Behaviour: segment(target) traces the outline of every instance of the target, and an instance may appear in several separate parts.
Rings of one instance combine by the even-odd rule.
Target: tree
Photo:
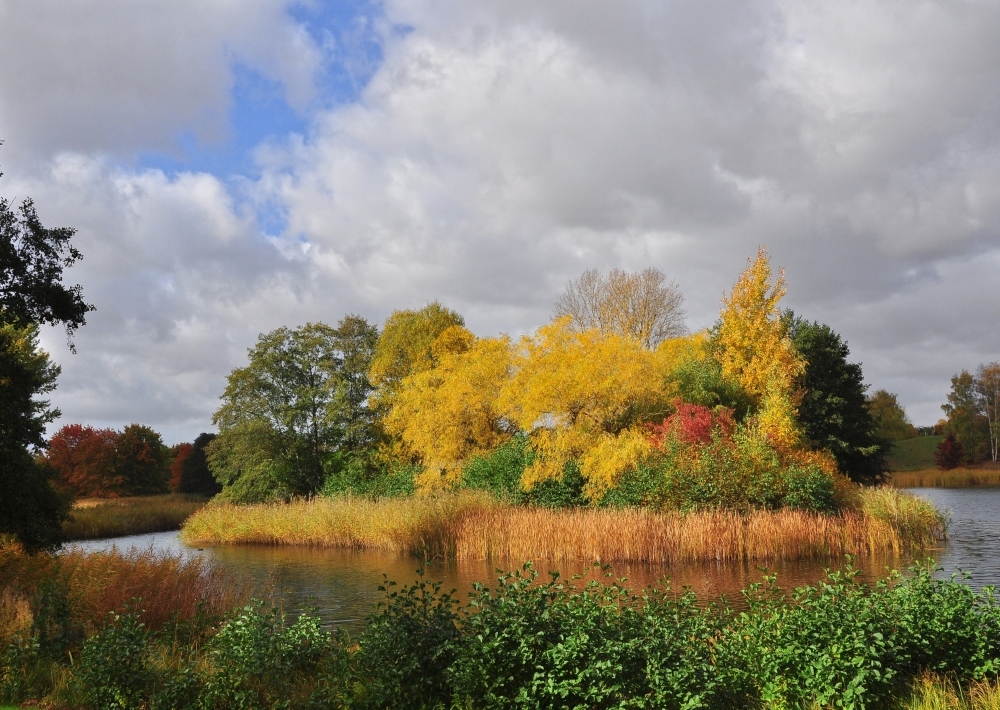
[[[117,497],[129,494],[125,480],[118,468],[117,433],[112,429],[99,429],[78,424],[70,424],[64,426],[51,437],[46,455],[47,462],[57,474],[57,482],[64,489],[76,496],[89,497]]]
[[[49,401],[39,398],[54,390],[59,369],[38,346],[38,326],[31,324],[24,326],[9,322],[0,322],[0,534],[13,534],[30,550],[53,546],[63,539],[61,525],[68,512],[68,504],[50,485],[51,472],[35,458],[34,454],[45,447],[44,433],[46,425],[59,417],[59,411],[51,407]]]
[[[31,323],[44,324],[64,324],[69,340],[74,331],[86,322],[85,317],[94,307],[83,302],[81,285],[68,287],[62,284],[63,269],[71,266],[83,256],[69,243],[76,230],[69,228],[48,229],[42,226],[32,200],[26,198],[15,210],[5,198],[0,198],[0,308],[4,319],[23,326]]]
[[[683,335],[686,331],[684,320],[683,297],[675,282],[666,283],[666,276],[658,269],[648,268],[635,274],[614,268],[606,277],[595,270],[585,271],[578,280],[569,283],[555,305],[554,319],[570,316],[574,328],[580,331],[595,329],[602,333],[637,338],[647,349],[654,349],[665,340]]]
[[[181,480],[181,474],[184,462],[190,455],[193,449],[193,444],[185,442],[171,447],[169,458],[170,462],[169,471],[170,471],[169,486],[170,491],[175,493],[180,492]]]
[[[786,311],[784,318],[791,340],[806,363],[801,380],[802,396],[798,409],[798,420],[805,436],[815,449],[825,449],[833,455],[841,472],[857,483],[874,484],[882,481],[888,469],[885,457],[892,442],[878,435],[876,422],[872,417],[865,397],[866,387],[860,364],[848,362],[849,346],[829,326],[797,318],[792,311]]]
[[[980,401],[980,409],[986,416],[991,458],[995,464],[998,460],[998,438],[1000,438],[1000,363],[993,362],[988,364],[981,364],[977,370],[975,381],[975,388]]]
[[[168,481],[169,471],[167,465],[166,449],[159,434],[149,427],[137,424],[130,424],[116,436],[117,461],[116,470],[129,494],[139,496],[160,494],[168,492]]]
[[[964,451],[954,432],[948,432],[943,440],[935,447],[934,456],[938,467],[944,470],[949,470],[958,466],[961,462],[964,456]]]
[[[209,445],[216,439],[216,435],[211,433],[201,433],[195,440],[188,455],[181,465],[179,480],[178,492],[203,495],[211,497],[217,494],[222,490],[222,486],[217,482],[211,472],[206,454]]]
[[[390,407],[392,398],[403,379],[411,374],[430,369],[435,363],[432,345],[443,332],[449,328],[466,326],[462,316],[434,301],[418,311],[408,310],[397,310],[390,315],[385,324],[374,349],[369,372],[370,383],[376,388],[375,398],[380,407],[386,410]]]
[[[249,350],[249,366],[235,369],[228,378],[222,404],[212,420],[221,430],[208,456],[213,475],[229,487],[241,476],[248,475],[256,481],[246,489],[256,496],[269,489],[274,496],[314,494],[323,484],[330,454],[369,442],[372,418],[367,403],[368,384],[363,375],[374,336],[370,326],[357,316],[348,316],[335,329],[321,323],[310,323],[293,330],[284,327],[260,336],[256,346]]]
[[[952,389],[947,396],[947,403],[942,405],[942,409],[947,415],[947,430],[954,434],[966,457],[966,463],[973,463],[984,455],[989,437],[989,425],[983,409],[983,403],[977,390],[975,378],[966,369],[951,378]]]
[[[733,287],[732,292],[723,298],[723,308],[712,335],[713,351],[721,366],[723,377],[735,381],[756,403],[756,424],[779,449],[787,451],[797,447],[801,433],[797,420],[796,384],[805,371],[805,362],[789,338],[787,326],[783,321],[777,305],[786,292],[782,270],[772,284],[772,274],[767,251],[762,247]]]
[[[445,331],[432,346],[437,364],[431,369],[411,374],[400,383],[385,425],[390,433],[400,437],[426,467],[417,483],[422,490],[430,490],[455,484],[463,462],[474,456],[484,455],[510,438],[513,432],[498,410],[497,402],[500,390],[509,379],[511,363],[511,346],[508,338],[479,339],[463,328],[456,326]]]
[[[876,433],[879,437],[891,441],[895,441],[912,438],[918,435],[916,428],[912,425],[903,408],[898,402],[896,395],[884,389],[880,389],[867,398],[867,406],[876,427]]]

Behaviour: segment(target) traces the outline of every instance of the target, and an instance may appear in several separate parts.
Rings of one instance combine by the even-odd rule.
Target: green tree
[[[784,318],[792,342],[807,363],[801,382],[803,393],[798,412],[798,418],[804,433],[815,448],[828,450],[835,458],[839,468],[855,482],[873,484],[882,481],[888,469],[885,458],[891,443],[878,435],[878,428],[867,406],[861,364],[848,362],[849,346],[828,326],[796,317],[792,311],[786,311]]]
[[[60,370],[38,346],[38,327],[34,325],[23,326],[0,322],[0,533],[15,535],[29,550],[53,546],[62,540],[61,524],[68,511],[68,505],[53,489],[49,480],[55,473],[33,455],[45,447],[44,433],[46,425],[59,417],[59,411],[51,407],[49,401],[40,398],[53,390]]]
[[[206,455],[206,450],[211,442],[216,439],[216,435],[211,433],[201,433],[194,441],[190,452],[181,464],[178,488],[178,492],[213,496],[221,492],[221,487],[211,473]]]
[[[218,438],[209,446],[208,459],[213,474],[233,499],[245,500],[313,494],[322,486],[330,461],[337,453],[364,445],[372,439],[373,418],[367,407],[370,388],[366,376],[375,339],[374,329],[358,316],[347,316],[334,328],[321,323],[310,323],[293,330],[284,327],[260,336],[256,346],[249,351],[250,365],[234,370],[229,376],[222,404],[212,420],[221,428]]]
[[[947,431],[954,434],[965,455],[967,463],[973,463],[985,456],[989,439],[989,426],[982,405],[982,401],[976,386],[975,377],[965,369],[951,378],[952,389],[947,396],[947,402],[941,407],[947,416]]]
[[[896,395],[884,389],[880,389],[867,398],[867,406],[876,427],[876,432],[879,437],[892,441],[914,438],[919,434],[910,421],[903,408],[898,402]]]
[[[160,435],[148,426],[136,424],[130,424],[119,433],[116,441],[117,457],[116,470],[122,479],[127,490],[133,495],[154,495],[168,492],[169,470],[167,464],[167,452]]]
[[[35,461],[34,454],[46,446],[43,437],[45,426],[60,415],[41,397],[53,390],[59,370],[38,347],[38,324],[64,324],[69,338],[85,320],[85,314],[94,308],[82,301],[81,286],[66,287],[62,283],[63,271],[82,257],[69,243],[74,231],[68,228],[50,229],[43,227],[31,200],[26,198],[16,210],[6,199],[0,198],[0,532],[17,536],[29,549],[54,545],[61,540],[61,523],[67,512],[66,506],[51,486],[49,469]]]

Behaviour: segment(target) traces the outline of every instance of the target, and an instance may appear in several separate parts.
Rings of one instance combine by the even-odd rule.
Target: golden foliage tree
[[[670,367],[684,348],[664,348],[662,352],[649,350],[633,337],[574,328],[570,318],[564,317],[521,339],[515,351],[512,378],[500,395],[500,408],[520,430],[528,432],[538,454],[533,465],[525,472],[522,484],[529,488],[542,481],[562,477],[565,462],[576,459],[587,482],[585,493],[595,500],[626,470],[633,467],[651,450],[636,425],[665,417],[671,410],[672,387],[668,376]]]
[[[416,482],[419,490],[430,491],[456,484],[464,461],[473,456],[483,454],[497,447],[512,435],[504,425],[496,405],[500,390],[510,375],[511,349],[508,337],[479,339],[464,328],[454,326],[442,332],[429,348],[435,366],[405,376],[398,386],[385,422],[387,431],[401,439],[409,450],[423,462],[425,469]]]
[[[665,340],[683,335],[686,331],[684,320],[683,297],[675,282],[667,282],[664,274],[657,269],[649,268],[635,274],[614,268],[606,277],[595,270],[588,270],[578,279],[570,283],[555,305],[554,318],[571,317],[574,329],[581,331],[595,329],[603,333],[637,338],[646,348],[654,349]]]
[[[723,307],[714,338],[715,352],[724,376],[733,378],[758,404],[757,424],[773,443],[781,449],[789,450],[797,444],[800,437],[796,416],[796,381],[804,371],[806,365],[789,338],[778,307],[779,302],[785,293],[785,284],[782,270],[773,281],[768,253],[762,246],[733,287],[732,292],[723,298]]]
[[[464,328],[465,323],[462,316],[434,301],[420,310],[397,310],[390,315],[376,344],[369,371],[369,379],[376,390],[375,401],[387,407],[391,405],[390,400],[403,379],[411,374],[428,370],[434,365],[435,355],[431,346],[445,330],[455,327]]]

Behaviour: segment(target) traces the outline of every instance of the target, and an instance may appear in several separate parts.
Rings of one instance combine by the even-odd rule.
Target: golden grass
[[[892,486],[900,488],[929,487],[953,487],[1000,486],[1000,468],[958,468],[947,471],[931,469],[917,471],[897,472],[893,473],[890,482]]]
[[[206,503],[206,499],[199,496],[180,494],[169,494],[157,496],[107,499],[84,499],[75,504],[69,519],[62,526],[69,540],[80,540],[159,532],[179,529],[185,520]]]
[[[304,545],[444,555],[466,560],[521,561],[525,560],[678,563],[700,560],[789,560],[835,557],[847,554],[865,555],[925,548],[944,538],[943,519],[929,503],[889,488],[860,491],[858,509],[831,516],[790,510],[762,511],[744,515],[732,512],[660,513],[642,509],[556,509],[517,507],[497,503],[481,495],[463,494],[375,501],[357,498],[327,499],[255,506],[211,504],[190,518],[181,534],[186,543],[202,545],[227,544]]]
[[[249,580],[236,576],[202,558],[190,556],[181,557],[147,550],[138,550],[85,553],[77,550],[57,554],[41,553],[28,556],[17,543],[0,543],[0,619],[6,619],[9,627],[16,626],[24,617],[23,600],[37,600],[41,587],[54,584],[65,593],[70,618],[84,629],[92,629],[101,624],[110,611],[119,611],[134,598],[141,598],[142,620],[152,629],[160,628],[173,617],[183,620],[193,618],[199,610],[210,615],[220,615],[248,600],[251,587]]]
[[[925,675],[916,679],[911,686],[911,697],[900,706],[908,710],[1000,710],[1000,685],[994,680],[975,681],[964,687],[947,678],[931,675]]]

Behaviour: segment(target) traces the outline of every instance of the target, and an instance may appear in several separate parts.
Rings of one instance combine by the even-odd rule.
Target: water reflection
[[[377,588],[383,581],[383,574],[401,584],[415,582],[421,561],[413,557],[364,552],[305,548],[248,546],[195,549],[181,544],[177,532],[76,543],[77,547],[88,550],[139,547],[180,554],[205,556],[228,568],[249,574],[260,591],[272,586],[280,602],[293,613],[307,607],[316,607],[326,623],[356,630],[382,597]],[[954,489],[911,489],[950,514],[949,540],[943,548],[925,553],[936,558],[944,577],[961,568],[974,574],[970,582],[976,589],[986,584],[1000,585],[1000,488],[978,488]],[[616,564],[612,570],[615,577],[628,577],[628,586],[636,592],[668,576],[675,588],[689,586],[704,600],[726,596],[734,606],[741,606],[740,590],[762,578],[763,572],[756,564],[707,563],[672,567],[637,564]],[[474,582],[495,583],[495,565],[487,562],[463,562],[432,560],[427,565],[426,578],[441,580],[445,589],[456,589],[463,600]],[[788,589],[822,579],[830,561],[772,563],[769,572],[778,574],[780,587]],[[885,576],[887,569],[902,569],[912,563],[912,558],[863,559],[859,564],[862,579],[869,582]],[[562,577],[590,571],[589,564],[559,564]],[[542,563],[537,567],[544,575],[553,565]]]
[[[402,585],[418,579],[416,570],[424,564],[415,557],[355,551],[287,547],[241,546],[195,549],[181,543],[176,532],[149,535],[77,543],[77,547],[87,550],[142,548],[180,554],[205,556],[230,569],[248,574],[260,590],[273,588],[279,601],[292,613],[311,607],[316,608],[326,624],[343,626],[356,631],[383,596],[377,589],[386,576]],[[611,568],[614,578],[627,578],[626,586],[636,592],[667,577],[675,590],[688,586],[705,601],[725,596],[734,607],[743,606],[740,591],[752,583],[761,581],[766,570],[755,564],[707,563],[671,567],[656,565],[618,563]],[[432,560],[426,564],[426,579],[442,580],[444,590],[456,589],[460,599],[464,599],[474,583],[495,584],[497,573],[493,563]],[[829,561],[774,562],[766,572],[778,574],[780,586],[786,589],[815,582],[824,576]],[[862,579],[869,582],[885,576],[887,570],[908,565],[911,559],[885,558],[864,560],[859,563]],[[558,568],[563,578],[578,574],[588,575],[587,579],[602,579],[604,573],[592,565],[559,563]],[[544,578],[555,565],[543,563],[535,566]]]

